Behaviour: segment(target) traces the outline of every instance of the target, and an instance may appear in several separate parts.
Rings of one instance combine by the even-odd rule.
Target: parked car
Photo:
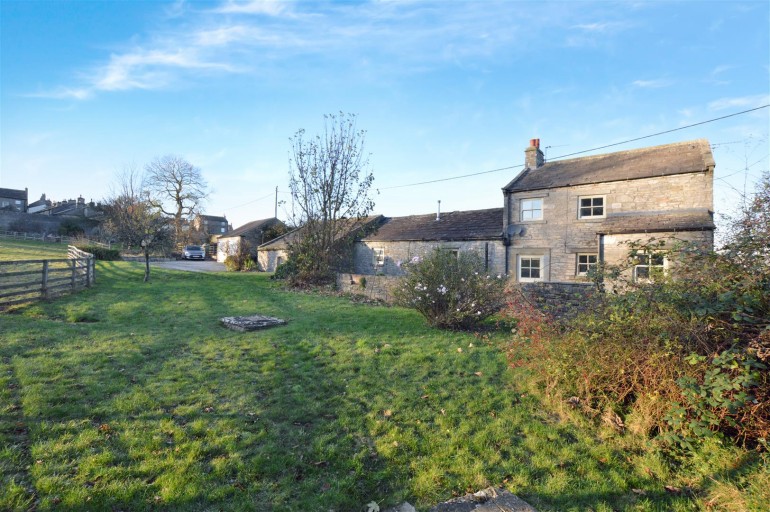
[[[182,255],[182,259],[198,259],[202,260],[205,259],[205,250],[201,246],[193,245],[188,245],[184,247]]]

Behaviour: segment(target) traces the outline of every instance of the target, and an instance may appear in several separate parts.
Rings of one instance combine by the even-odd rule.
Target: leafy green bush
[[[289,279],[292,275],[296,274],[297,270],[296,265],[292,259],[290,259],[277,266],[277,267],[271,279],[282,280]]]
[[[244,240],[243,240],[236,246],[235,251],[231,251],[228,241],[224,249],[226,253],[229,253],[224,262],[225,267],[227,271],[250,271],[257,270],[257,265],[252,256],[251,251],[251,246]]]
[[[91,254],[95,257],[96,260],[105,261],[116,261],[121,260],[120,251],[116,249],[110,249],[98,246],[90,245],[80,245],[75,247],[79,248],[78,249]]]
[[[225,267],[227,271],[240,271],[241,267],[240,261],[236,256],[227,256],[224,262]]]
[[[455,253],[438,247],[424,258],[416,258],[404,266],[407,274],[393,291],[398,304],[415,309],[423,315],[431,326],[443,328],[471,328],[498,311],[503,305],[505,281],[501,275],[489,275],[485,273],[483,261],[476,253],[470,252]]]

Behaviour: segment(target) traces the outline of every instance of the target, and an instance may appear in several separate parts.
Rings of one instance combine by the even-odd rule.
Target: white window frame
[[[517,277],[519,282],[537,282],[544,281],[545,267],[544,269],[545,257],[542,255],[519,255],[517,259]],[[530,277],[523,277],[523,272],[524,268],[523,264],[525,260],[538,260],[539,262],[538,266],[539,272],[539,276],[536,278],[531,277],[531,271],[533,267],[529,266],[527,267],[530,271]]]
[[[374,258],[373,262],[375,267],[383,267],[385,263],[385,248],[373,248],[373,254]]]
[[[519,214],[520,212],[520,221],[524,222],[533,221],[538,221],[543,220],[543,198],[527,198],[523,199],[520,199]],[[529,216],[525,215],[525,211]],[[535,216],[537,211],[538,216]]]
[[[633,269],[633,282],[652,282],[655,275],[663,275],[666,273],[668,266],[668,258],[666,258],[665,254],[657,252],[645,252],[635,255],[636,260],[642,263],[635,263]],[[646,269],[646,276],[639,276],[639,269]],[[653,262],[653,258],[660,258],[660,263]],[[654,272],[652,278],[651,275],[650,269],[660,269]]]
[[[595,195],[591,196],[578,196],[578,219],[598,219],[606,217],[606,196],[602,195]],[[602,213],[599,215],[593,214],[593,209],[600,207],[593,204],[593,202],[598,199],[601,200],[601,209]],[[583,208],[589,208],[592,213],[584,215],[582,212]],[[584,207],[582,204],[584,200],[590,200],[592,204]]]
[[[587,276],[593,267],[593,269],[597,268],[598,262],[598,253],[578,253],[576,256],[576,276]],[[582,272],[581,273],[581,265],[585,265],[586,271]],[[585,257],[586,261],[581,263],[581,257]],[[594,258],[594,262],[589,261],[592,256]]]

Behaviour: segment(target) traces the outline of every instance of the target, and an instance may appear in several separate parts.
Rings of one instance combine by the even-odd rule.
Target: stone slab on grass
[[[224,317],[219,320],[224,327],[240,332],[244,332],[253,331],[286,324],[286,321],[278,318],[260,315],[249,316]]]
[[[430,509],[431,512],[536,512],[536,509],[510,492],[501,488],[496,489],[491,486],[478,492],[459,497],[440,504]]]

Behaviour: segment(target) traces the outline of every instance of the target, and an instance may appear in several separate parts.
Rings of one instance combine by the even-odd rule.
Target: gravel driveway
[[[198,272],[224,272],[225,268],[224,264],[209,260],[200,261],[190,260],[178,260],[176,261],[168,261],[150,262],[151,266],[160,268],[185,271]]]

